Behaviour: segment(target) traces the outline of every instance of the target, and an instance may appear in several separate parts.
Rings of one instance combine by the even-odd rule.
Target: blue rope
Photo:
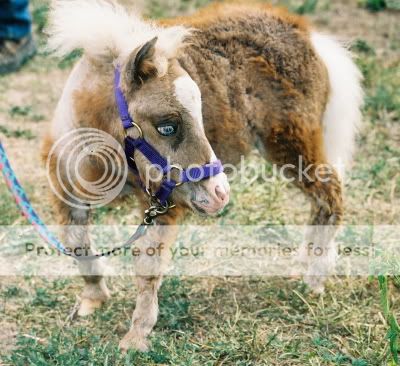
[[[139,225],[135,233],[121,246],[115,248],[105,253],[95,255],[81,256],[78,257],[69,253],[61,242],[49,231],[47,227],[37,214],[29,200],[24,190],[18,180],[11,166],[3,145],[0,140],[0,170],[3,174],[7,185],[15,199],[18,206],[23,214],[34,227],[43,240],[63,254],[79,260],[94,260],[112,255],[121,249],[130,248],[133,244],[136,241],[146,233],[148,226],[143,223]]]
[[[34,209],[21,185],[18,180],[11,166],[3,145],[0,140],[0,169],[11,192],[18,206],[25,217],[35,228],[39,234],[46,242],[59,251],[67,255],[65,248],[57,238],[48,229],[44,223],[40,218]]]

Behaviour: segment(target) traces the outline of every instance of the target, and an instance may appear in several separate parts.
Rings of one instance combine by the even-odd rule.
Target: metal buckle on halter
[[[143,132],[140,126],[134,122],[132,121],[131,120],[132,127],[136,128],[139,134],[139,138],[143,138]],[[135,160],[133,156],[132,156],[128,158],[134,162],[135,162]],[[125,130],[125,136],[128,137],[127,130]]]
[[[169,168],[170,168],[168,173],[167,174],[171,172],[174,169],[178,170],[181,173],[185,170],[181,167],[177,165],[170,165]],[[182,185],[183,184],[182,180],[181,182],[177,182],[175,186],[176,188]]]
[[[149,187],[146,187],[145,190],[148,196],[150,197],[151,201],[155,201],[156,202],[163,207],[165,206],[155,197],[155,196],[151,191]],[[184,171],[184,169],[177,165],[170,165],[169,167],[169,171],[163,175],[163,178],[165,178],[167,174],[171,172],[174,169],[179,170],[177,171],[182,172]],[[179,187],[185,182],[178,182],[175,184],[175,188]],[[171,203],[167,203],[167,204],[169,207],[170,208],[175,208],[176,206]]]
[[[132,121],[131,120],[132,127],[135,127],[139,133],[139,138],[143,138],[143,132],[140,126],[134,122]],[[126,137],[127,135],[126,131],[125,129]]]

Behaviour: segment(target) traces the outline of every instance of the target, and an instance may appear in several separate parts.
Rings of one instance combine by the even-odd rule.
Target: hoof
[[[320,294],[324,293],[325,287],[325,283],[329,278],[335,274],[335,267],[336,259],[333,255],[329,257],[323,257],[315,260],[310,263],[306,272],[303,277],[303,281],[307,284],[314,294],[320,295]]]
[[[300,278],[307,272],[309,265],[308,261],[302,257],[296,256],[297,257],[293,257],[290,264],[290,268],[288,269],[289,273],[289,276],[293,278]]]
[[[103,302],[99,300],[83,299],[81,303],[78,311],[78,315],[82,317],[88,316],[94,313],[96,309],[98,309],[102,306]]]
[[[124,337],[119,343],[119,347],[122,352],[126,352],[129,350],[137,350],[141,352],[147,352],[149,348],[149,344],[147,340],[145,338],[141,337],[140,337],[133,332],[128,332]]]
[[[304,283],[308,285],[308,286],[314,294],[319,295],[323,294],[325,290],[325,283],[326,277],[316,276],[307,275],[303,277],[303,279]]]

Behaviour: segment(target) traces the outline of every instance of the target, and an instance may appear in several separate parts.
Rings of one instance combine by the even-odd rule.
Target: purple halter
[[[125,139],[125,153],[129,167],[134,173],[138,175],[138,170],[133,158],[135,150],[139,150],[147,159],[153,165],[159,167],[164,175],[176,168],[181,171],[179,183],[172,179],[164,179],[154,196],[163,206],[168,204],[168,200],[174,189],[184,183],[191,182],[197,182],[200,180],[204,180],[217,175],[223,172],[223,167],[220,160],[201,166],[183,170],[174,165],[170,165],[166,159],[152,146],[143,138],[141,129],[133,120],[129,112],[128,105],[120,85],[121,74],[118,66],[115,70],[114,88],[116,101],[123,126],[125,130],[136,127],[140,133],[139,138],[133,138],[128,135]]]

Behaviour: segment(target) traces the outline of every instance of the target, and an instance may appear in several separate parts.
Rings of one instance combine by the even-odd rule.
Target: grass
[[[373,53],[373,49],[368,49],[368,44],[357,43],[355,49],[361,50],[365,55],[363,58],[359,59],[359,65],[365,77],[365,86],[367,87],[366,106],[366,111],[374,123],[376,123],[381,120],[382,114],[392,114],[392,119],[398,121],[400,118],[400,97],[398,91],[400,87],[400,61],[394,61],[386,65],[384,69],[381,69],[376,57]]]
[[[23,117],[24,119],[28,119],[34,122],[39,122],[43,120],[44,120],[44,116],[39,114],[36,114],[33,107],[29,105],[24,106],[18,105],[13,105],[9,110],[9,115],[13,118]]]
[[[386,9],[386,5],[387,5],[385,0],[362,0],[361,3],[364,6],[368,9],[372,11],[378,11]]]
[[[152,351],[146,355],[131,351],[127,356],[119,354],[116,344],[128,325],[128,320],[118,316],[133,307],[133,301],[129,298],[117,296],[103,312],[98,312],[89,320],[71,324],[64,321],[64,316],[73,305],[70,294],[74,286],[69,282],[57,287],[48,282],[46,288],[41,287],[31,291],[29,300],[19,310],[21,321],[28,321],[31,327],[29,333],[19,335],[17,349],[4,359],[14,365],[39,364],[102,364],[117,365],[134,364],[153,365],[158,364],[181,365],[216,365],[222,363],[236,365],[303,365],[317,360],[333,365],[352,365],[379,364],[379,358],[375,359],[372,343],[368,348],[360,349],[355,356],[349,354],[337,342],[333,334],[350,337],[355,318],[344,310],[360,302],[369,301],[373,287],[353,293],[350,297],[336,298],[334,304],[328,299],[309,298],[306,304],[303,299],[307,297],[305,287],[295,281],[285,282],[285,289],[276,291],[266,286],[263,279],[214,279],[214,291],[205,294],[199,286],[207,286],[208,280],[170,278],[165,281],[160,291],[161,311],[157,330],[152,337],[153,344]],[[122,294],[129,290],[129,284],[125,281],[115,280],[112,285]],[[279,288],[283,280],[271,279],[269,286]],[[19,298],[28,296],[6,289],[7,293]],[[54,323],[58,325],[44,332],[43,325]],[[332,325],[335,319],[345,321],[345,325]],[[377,343],[375,347],[382,347],[385,343]],[[309,312],[309,306],[313,307],[313,314]],[[376,311],[372,306],[370,316]],[[384,328],[381,323],[378,327]]]
[[[1,278],[0,283],[0,364],[15,365],[266,365],[292,366],[323,365],[380,366],[394,364],[389,352],[396,356],[398,330],[394,320],[399,317],[400,298],[394,285],[385,276],[380,280],[361,278],[332,278],[323,297],[311,295],[301,282],[295,279],[246,277],[242,278],[166,278],[160,290],[160,318],[152,337],[152,347],[149,353],[143,354],[131,351],[125,356],[118,351],[118,342],[127,330],[136,297],[132,277],[113,277],[109,281],[114,296],[103,309],[86,319],[71,322],[66,319],[74,305],[82,283],[81,279],[28,277],[24,278]],[[384,57],[382,51],[396,53],[399,45],[395,36],[388,34],[377,40],[367,33],[353,44],[353,50],[365,78],[366,104],[364,110],[364,125],[359,138],[355,165],[347,186],[345,222],[351,224],[400,224],[400,177],[399,173],[400,139],[399,63],[396,57]],[[39,139],[46,129],[68,73],[79,54],[75,53],[60,61],[51,59],[43,51],[19,73],[0,79],[0,136],[13,159],[18,162],[18,151],[24,151],[24,157],[16,164],[19,176],[35,206],[48,223],[53,223],[52,207],[45,198],[47,183],[37,155]],[[218,220],[191,217],[187,220],[196,224],[302,224],[306,220],[308,207],[296,190],[279,181],[263,186],[256,182],[249,186],[233,183],[232,202]],[[96,224],[130,224],[138,221],[137,205],[132,198],[95,211],[93,219]],[[337,17],[333,5],[325,1],[282,1],[296,12],[309,14],[331,30]],[[208,0],[188,1],[170,0],[168,8],[162,0],[146,1],[146,12],[155,18],[186,12],[205,4]],[[0,225],[17,225],[23,222],[4,184],[0,180]],[[34,0],[32,6],[37,32],[41,32],[46,25],[47,1]],[[247,166],[255,168],[266,163],[255,153],[245,161]],[[393,50],[381,49],[385,37],[391,37]],[[358,17],[374,16],[365,10],[357,9]],[[347,15],[350,5],[343,2],[342,17]],[[44,38],[39,35],[39,44],[44,44]]]
[[[152,17],[156,19],[169,16],[173,16],[182,13],[186,13],[194,10],[202,6],[209,4],[212,0],[172,0],[168,1],[168,5],[166,7],[166,2],[163,0],[149,0],[146,4],[146,8],[145,13]]]
[[[397,364],[399,363],[399,347],[400,327],[397,321],[396,317],[392,312],[390,307],[390,303],[388,291],[388,278],[384,276],[379,276],[378,278],[381,294],[381,301],[384,315],[389,326],[387,337],[389,341],[390,346],[390,350],[393,357],[393,361]]]
[[[381,11],[387,9],[396,10],[400,10],[400,2],[397,0],[360,0],[360,4],[370,10],[374,12]]]
[[[1,211],[0,220],[0,225],[9,225],[15,222],[20,216],[20,214],[16,206],[11,194],[2,179],[0,185],[0,213]]]
[[[302,4],[295,9],[295,10],[298,14],[302,14],[313,13],[315,12],[318,2],[318,0],[304,0],[303,4]]]
[[[13,129],[8,128],[3,126],[0,126],[0,133],[7,137],[23,138],[26,139],[31,140],[35,139],[35,135],[29,130]]]

